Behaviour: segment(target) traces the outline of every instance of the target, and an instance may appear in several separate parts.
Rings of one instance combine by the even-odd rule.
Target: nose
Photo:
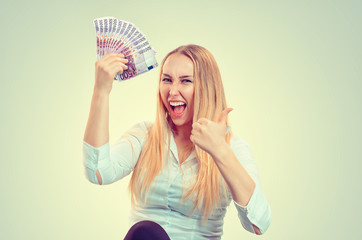
[[[177,96],[179,93],[179,89],[178,84],[174,83],[170,86],[170,88],[169,95],[173,96]]]

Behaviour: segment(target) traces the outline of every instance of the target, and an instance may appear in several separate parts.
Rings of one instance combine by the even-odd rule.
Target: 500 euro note
[[[128,69],[121,74],[117,73],[114,79],[116,80],[123,81],[135,77],[152,69],[157,67],[158,65],[157,61],[155,57],[156,52],[152,48],[145,35],[132,23],[112,17],[105,17],[101,18],[98,18],[93,21],[96,33],[97,47],[97,60],[109,53],[119,53],[124,55],[128,60]]]

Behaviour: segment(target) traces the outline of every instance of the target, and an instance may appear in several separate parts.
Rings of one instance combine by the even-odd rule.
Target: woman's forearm
[[[84,141],[93,146],[98,147],[103,145],[109,141],[109,95],[111,91],[114,77],[118,71],[118,73],[122,74],[124,70],[128,68],[125,64],[129,61],[124,58],[123,54],[110,53],[103,56],[103,57],[96,61],[95,66],[95,82],[93,94],[89,116],[84,136]]]
[[[84,136],[84,141],[91,145],[95,147],[99,147],[103,145],[109,141],[109,93],[104,91],[100,91],[95,88],[93,93],[90,110],[87,124]]]
[[[233,199],[237,203],[242,206],[247,206],[254,192],[256,185],[254,181],[242,165],[237,158],[229,145],[225,143],[225,145],[223,144],[217,149],[213,152],[212,156],[218,168],[224,179],[227,184]],[[255,234],[260,235],[262,234],[260,230],[256,225],[252,224]]]
[[[226,142],[225,145],[220,146],[216,152],[212,156],[219,170],[228,186],[234,201],[243,206],[247,205],[253,193],[256,184],[238,160],[228,144],[227,146]]]

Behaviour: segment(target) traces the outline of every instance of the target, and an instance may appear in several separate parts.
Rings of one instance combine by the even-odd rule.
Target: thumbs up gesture
[[[220,115],[217,122],[212,121],[205,118],[201,118],[196,122],[193,123],[192,128],[190,139],[194,144],[210,154],[212,156],[216,155],[213,153],[221,146],[226,143],[225,140],[225,134],[227,130],[226,120],[228,115],[233,109],[231,108],[226,108]]]

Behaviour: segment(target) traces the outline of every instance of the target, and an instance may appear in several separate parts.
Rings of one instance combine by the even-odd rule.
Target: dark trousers
[[[170,240],[169,236],[167,234],[163,228],[158,224],[152,221],[142,221],[133,225],[129,230],[127,234],[124,239],[125,240]]]

